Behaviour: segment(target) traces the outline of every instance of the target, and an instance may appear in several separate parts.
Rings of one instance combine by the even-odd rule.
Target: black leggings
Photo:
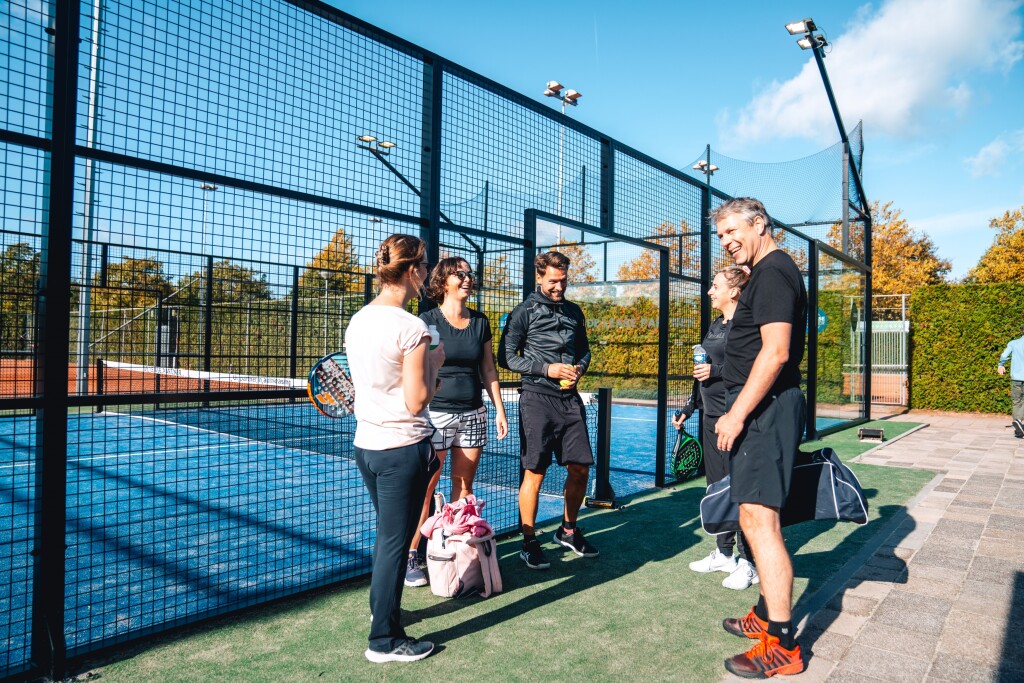
[[[418,521],[430,476],[437,468],[437,461],[429,437],[420,442],[407,446],[381,451],[355,448],[356,463],[361,474],[377,514],[377,524],[370,592],[370,604],[372,619],[369,640],[369,648],[378,652],[390,652],[407,639],[400,617],[400,605],[403,589],[408,549]]]
[[[719,450],[717,446],[717,435],[714,430],[720,416],[711,416],[705,415],[702,426],[703,448],[706,478],[709,485],[722,479],[729,474],[729,454]],[[735,545],[741,558],[745,559],[753,565],[754,561],[750,551],[741,532],[729,532],[716,535],[716,542],[719,552],[727,556],[732,556]]]

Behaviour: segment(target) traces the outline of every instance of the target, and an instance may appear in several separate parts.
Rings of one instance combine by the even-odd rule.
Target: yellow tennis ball
[[[561,379],[563,380],[560,380],[560,386],[564,388],[568,387],[572,385],[572,380],[565,379]]]

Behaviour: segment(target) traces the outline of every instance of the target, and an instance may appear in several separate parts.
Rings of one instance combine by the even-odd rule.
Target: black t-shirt
[[[781,250],[774,250],[767,255],[752,268],[750,280],[740,297],[730,325],[723,379],[727,390],[739,389],[747,382],[755,360],[762,347],[760,325],[787,321],[792,327],[788,360],[769,392],[775,394],[801,385],[800,364],[803,358],[806,329],[807,294],[800,271],[791,257]]]
[[[706,417],[720,417],[726,413],[726,394],[722,377],[722,373],[725,359],[730,323],[725,323],[724,317],[720,316],[712,322],[706,335],[701,343],[707,354],[708,361],[711,365],[711,373],[709,378],[700,383],[701,399]]]
[[[434,324],[444,345],[445,362],[438,373],[442,383],[430,403],[430,409],[438,412],[460,413],[478,409],[483,405],[481,392],[483,388],[480,370],[484,343],[490,341],[492,336],[488,320],[485,315],[469,308],[470,320],[468,327],[461,330],[452,326],[438,307],[422,313],[419,317],[428,325]]]

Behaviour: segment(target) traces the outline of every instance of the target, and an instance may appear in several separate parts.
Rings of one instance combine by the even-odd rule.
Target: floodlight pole
[[[96,162],[88,157],[85,161],[85,192],[83,204],[85,230],[86,234],[85,249],[81,270],[81,278],[78,314],[78,332],[76,346],[76,392],[81,395],[88,395],[89,359],[91,340],[91,294],[93,259],[93,245],[96,221]],[[95,143],[99,102],[99,65],[103,31],[101,32],[103,5],[99,0],[93,0],[92,41],[90,60],[89,103],[86,120],[87,124],[86,144],[91,150]]]
[[[557,216],[562,217],[562,213],[564,174],[564,142],[566,105],[577,106],[581,93],[572,89],[568,89],[563,93],[563,86],[556,81],[548,81],[543,95],[558,99],[561,104],[561,112],[563,117],[560,121],[559,154],[558,186],[557,193]],[[557,227],[556,243],[560,243],[562,239],[562,227],[560,222]]]
[[[204,264],[200,269],[199,290],[199,305],[201,320],[199,331],[200,348],[205,348],[206,342],[205,328],[207,324],[208,313],[205,308],[209,302],[206,301],[206,289],[209,284],[206,279],[212,280],[212,271],[208,273],[204,272],[206,267],[206,230],[208,201],[209,193],[217,190],[219,186],[209,183],[201,183],[200,188],[203,192],[203,208],[201,230],[201,254]],[[204,364],[204,370],[210,370]]]
[[[418,197],[422,197],[422,192],[392,164],[385,158],[393,148],[398,147],[394,143],[386,142],[381,143],[377,142],[375,137],[368,135],[362,135],[356,139],[363,144],[357,143],[357,147],[369,152],[393,174],[397,177]],[[483,267],[483,249],[465,234],[459,231],[460,236],[467,241],[474,250],[477,256],[477,273],[481,272]],[[454,228],[459,227],[438,208],[437,213],[441,219]],[[486,222],[486,208],[485,210],[485,224]]]
[[[798,42],[802,49],[811,49],[815,59],[843,145],[844,154],[843,163],[843,199],[842,250],[844,254],[849,252],[849,215],[850,211],[849,192],[849,171],[852,167],[854,180],[862,205],[854,208],[865,222],[864,250],[866,263],[870,266],[871,262],[870,231],[870,209],[863,189],[860,171],[851,149],[848,137],[825,66],[823,48],[829,44],[823,36],[814,32],[816,27],[812,20],[806,19],[803,23],[803,29],[797,28],[795,32],[803,30],[804,38]],[[794,30],[786,27],[793,34]]]
[[[691,168],[705,175],[705,193],[704,208],[700,227],[701,243],[701,278],[702,288],[705,292],[711,287],[711,261],[710,257],[711,241],[711,229],[710,216],[712,201],[711,179],[713,175],[719,168],[711,163],[710,152],[710,143],[706,147],[705,159],[699,161]],[[710,302],[707,296],[701,296],[701,327],[704,332],[710,327]]]

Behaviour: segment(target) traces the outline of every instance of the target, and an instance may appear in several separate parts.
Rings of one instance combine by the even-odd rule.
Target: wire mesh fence
[[[348,319],[374,295],[373,256],[380,241],[396,231],[424,236],[431,259],[460,255],[481,277],[470,304],[488,316],[496,345],[505,316],[533,286],[532,259],[539,249],[559,248],[572,258],[570,296],[588,316],[595,361],[581,388],[589,394],[607,386],[632,405],[615,405],[610,482],[619,495],[670,482],[671,413],[691,392],[690,348],[710,319],[702,293],[724,258],[703,217],[726,195],[566,116],[338,11],[305,0],[185,0],[169,4],[106,0],[2,4],[5,99],[0,105],[0,212],[0,562],[0,606],[9,618],[0,628],[0,678],[63,673],[71,657],[366,573],[372,544],[373,512],[351,461],[352,419],[327,420],[304,402],[303,377],[318,357],[341,348]],[[517,527],[518,443],[515,377],[504,371],[511,434],[500,442],[491,429],[477,480],[493,526],[504,531]],[[817,287],[815,240],[782,227],[778,238]],[[543,488],[542,513],[559,515],[564,472],[554,467]],[[596,399],[587,408],[592,443],[602,429]],[[861,265],[838,258],[850,272],[863,272]],[[866,296],[865,290],[846,287],[843,296]]]

